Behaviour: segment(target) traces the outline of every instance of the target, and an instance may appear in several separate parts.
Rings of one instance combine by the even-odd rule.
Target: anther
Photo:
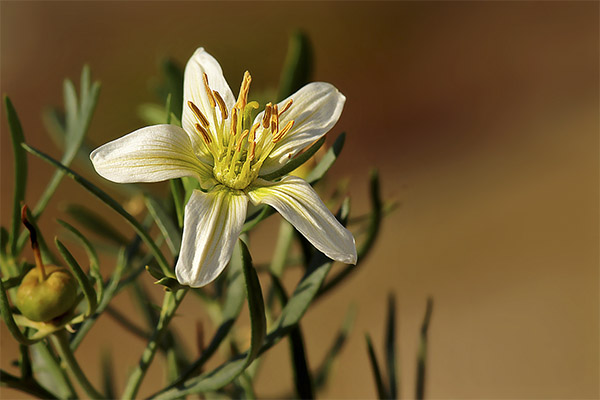
[[[209,86],[208,78],[206,73],[203,73],[203,81],[205,89],[210,104],[213,109],[216,105],[216,104],[212,91]]]
[[[246,107],[250,83],[251,83],[251,77],[249,72],[245,71],[237,101],[235,105],[235,107],[241,110],[242,110]]]
[[[255,154],[256,142],[252,141],[254,142],[251,142],[250,151],[247,159],[250,161],[252,161],[254,158]]]
[[[285,104],[283,107],[283,109],[277,114],[280,116],[288,110],[291,106],[293,102],[292,98],[291,100],[290,98]]]
[[[196,130],[201,134],[206,144],[210,144],[212,141],[208,133],[200,124],[196,123],[195,126]]]
[[[278,122],[279,124],[278,117],[278,106],[274,104],[271,116],[271,131],[273,136],[275,136],[278,130]]]
[[[251,128],[248,141],[250,142],[254,142],[256,137],[256,131],[257,129],[260,125],[260,123],[255,123]]]
[[[207,129],[210,125],[208,120],[207,119],[194,103],[190,101],[186,102],[194,114],[200,122]]]
[[[215,99],[219,106],[219,108],[221,112],[222,120],[224,120],[228,118],[228,112],[226,108],[225,103],[221,96],[217,91],[213,91],[213,92]]]
[[[294,124],[294,120],[292,120],[288,122],[281,131],[279,131],[277,135],[273,138],[273,143],[275,143],[282,139],[286,133],[290,131]]]
[[[244,130],[239,140],[238,144],[236,148],[236,151],[239,152],[241,151],[241,147],[244,139],[248,136],[249,132],[249,130],[245,129],[247,130]]]
[[[263,117],[262,124],[264,128],[268,128],[269,126],[269,121],[271,117],[272,103],[268,103],[265,107],[265,109]]]
[[[230,131],[230,135],[234,137],[237,131],[237,126],[238,110],[237,108],[233,108],[232,111],[231,120]]]

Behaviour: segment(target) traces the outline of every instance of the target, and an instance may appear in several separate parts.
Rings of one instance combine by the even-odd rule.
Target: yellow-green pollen
[[[207,118],[194,103],[188,101],[187,105],[196,117],[195,129],[213,157],[214,161],[213,173],[216,180],[227,187],[238,190],[245,189],[257,178],[262,165],[275,146],[292,128],[294,121],[290,120],[285,126],[280,128],[279,124],[280,116],[289,109],[292,104],[292,99],[288,100],[279,111],[277,105],[266,104],[262,120],[252,125],[251,120],[251,112],[259,107],[258,102],[248,102],[248,95],[251,79],[250,73],[246,71],[243,78],[239,95],[234,107],[228,110],[220,94],[216,91],[210,89],[207,74],[203,75],[204,86],[210,105],[210,113]],[[220,118],[216,117],[219,111]]]

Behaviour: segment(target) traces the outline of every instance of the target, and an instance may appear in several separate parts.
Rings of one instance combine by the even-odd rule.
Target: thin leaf
[[[324,136],[316,142],[310,147],[299,155],[291,160],[280,169],[269,174],[260,177],[264,179],[272,181],[293,171],[302,165],[307,161],[321,148],[325,141],[325,136]]]
[[[385,399],[389,398],[386,392],[384,385],[383,380],[377,359],[376,355],[373,348],[370,336],[366,333],[365,337],[367,345],[368,353],[376,385],[378,397],[380,399]]]
[[[181,232],[176,228],[171,219],[155,199],[145,194],[144,198],[146,206],[152,216],[163,236],[173,256],[177,258],[181,245]]]
[[[433,299],[428,297],[425,315],[421,327],[421,334],[417,364],[417,373],[415,397],[417,400],[421,400],[425,398],[426,375],[427,342],[427,336],[433,308]]]
[[[398,388],[396,366],[396,336],[395,323],[396,325],[395,316],[395,298],[393,294],[390,294],[388,300],[388,308],[387,325],[385,342],[386,344],[386,359],[388,383],[389,395],[392,400],[398,398]]]
[[[101,369],[102,385],[105,398],[110,399],[115,399],[116,397],[115,386],[114,371],[111,353],[107,350],[102,352],[101,361]]]
[[[72,81],[67,78],[63,83],[63,93],[66,116],[66,120],[67,132],[70,137],[73,132],[78,119],[78,101],[77,97],[76,90]],[[69,142],[65,144],[69,147]]]
[[[182,184],[180,179],[173,179],[169,181],[170,191],[172,195],[176,213],[178,225],[180,229],[183,228],[184,206],[183,201],[182,190],[183,192]]]
[[[301,31],[296,31],[291,36],[289,41],[288,50],[279,86],[278,98],[280,101],[298,90],[311,80],[313,65],[313,51],[308,36]]]
[[[85,316],[87,317],[91,315],[95,312],[97,305],[97,300],[96,293],[89,281],[88,276],[83,271],[75,259],[64,245],[60,242],[59,238],[55,238],[55,243],[58,249],[80,286],[86,299],[88,306]]]
[[[90,275],[95,279],[98,290],[97,293],[97,301],[100,302],[102,298],[104,290],[104,282],[102,276],[100,272],[99,264],[99,260],[96,252],[94,248],[87,238],[80,233],[76,228],[64,221],[58,220],[61,225],[75,235],[82,244],[86,250],[90,263]]]
[[[122,246],[129,244],[129,239],[122,234],[121,231],[112,226],[105,218],[95,211],[85,206],[78,204],[68,204],[65,209],[65,212],[78,221],[82,225],[95,234],[117,245]]]
[[[144,242],[149,248],[166,276],[172,276],[173,274],[165,258],[159,248],[139,222],[132,216],[115,200],[90,182],[72,170],[44,153],[25,144],[22,145],[26,150],[61,170],[71,178],[119,214],[129,223]]]
[[[6,109],[7,117],[13,150],[14,181],[13,186],[13,209],[11,227],[11,231],[9,237],[9,246],[10,252],[13,256],[17,256],[17,238],[20,232],[21,218],[21,203],[24,202],[27,179],[27,167],[28,169],[26,154],[21,145],[25,140],[21,124],[15,109],[9,97],[5,96],[4,100]]]
[[[331,372],[332,367],[335,360],[344,346],[352,328],[356,314],[356,307],[351,307],[348,311],[338,334],[332,344],[319,368],[318,368],[314,379],[315,389],[319,389],[325,386],[326,383]]]
[[[306,177],[306,181],[312,185],[321,179],[329,169],[335,162],[342,150],[345,142],[345,131],[338,136],[330,149],[326,153],[317,165]]]

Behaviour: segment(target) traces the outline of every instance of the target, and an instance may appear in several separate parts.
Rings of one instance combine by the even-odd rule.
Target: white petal
[[[357,259],[356,248],[354,238],[350,232],[340,224],[326,207],[311,186],[299,177],[287,176],[279,182],[273,183],[259,179],[254,183],[258,186],[253,188],[247,193],[254,204],[264,203],[273,207],[300,232],[319,250],[330,258],[349,264],[355,264]]]
[[[90,158],[94,167],[99,175],[111,181],[119,183],[152,182],[157,182],[185,176],[194,177],[204,183],[213,179],[210,166],[203,165],[194,153],[190,139],[183,129],[173,125],[156,125],[142,128],[122,137],[105,144],[91,152]]]
[[[181,251],[176,267],[176,277],[181,284],[193,287],[201,287],[213,281],[227,265],[231,257],[234,247],[242,228],[246,215],[248,199],[242,191],[232,191],[222,186],[218,186],[209,192],[194,191],[187,204],[185,210],[184,227]]]
[[[196,131],[195,124],[199,122],[187,103],[189,101],[193,102],[208,120],[211,126],[208,133],[212,135],[214,141],[214,126],[215,122],[214,117],[220,124],[221,118],[220,109],[211,107],[203,80],[203,73],[207,74],[210,89],[219,92],[227,107],[228,111],[233,107],[235,100],[229,85],[225,79],[221,68],[217,60],[208,53],[202,48],[198,48],[188,62],[185,69],[184,78],[184,99],[182,121],[182,126],[190,135],[195,144],[202,152],[208,156],[208,152],[204,143],[200,136]]]
[[[277,144],[262,166],[260,173],[262,175],[270,173],[280,168],[300,151],[329,131],[337,122],[341,114],[346,98],[332,84],[321,82],[314,82],[305,86],[278,105],[280,111],[289,99],[293,100],[291,107],[281,117],[279,123],[281,129],[290,121],[295,120],[292,128]],[[255,122],[262,120],[263,112],[256,117]]]

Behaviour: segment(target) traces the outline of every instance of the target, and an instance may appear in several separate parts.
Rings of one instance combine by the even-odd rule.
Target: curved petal
[[[212,160],[200,135],[196,133],[195,124],[199,122],[193,111],[188,105],[188,100],[195,104],[208,120],[212,128],[208,133],[214,136],[214,130],[215,118],[218,123],[221,123],[221,115],[217,105],[216,110],[212,107],[208,97],[203,78],[203,74],[206,73],[211,90],[218,91],[229,111],[235,103],[235,99],[229,86],[223,75],[222,69],[216,59],[202,48],[198,48],[188,62],[185,69],[184,78],[184,99],[182,121],[182,126],[190,135],[195,144],[204,155]]]
[[[288,176],[278,182],[274,183],[259,179],[254,183],[258,185],[247,192],[253,204],[268,204],[274,208],[300,232],[320,251],[332,259],[355,265],[357,258],[356,248],[354,238],[350,232],[340,224],[326,207],[317,194],[310,185],[300,178],[292,176]]]
[[[201,163],[193,151],[192,144],[188,136],[183,129],[173,125],[156,125],[142,128],[122,137],[105,144],[91,152],[90,158],[97,173],[108,180],[119,183],[156,182],[186,176],[194,177],[204,184],[208,184],[212,179],[212,168]]]
[[[261,175],[270,173],[280,168],[300,151],[329,131],[337,122],[341,114],[346,98],[332,84],[321,82],[313,82],[303,87],[297,92],[278,104],[280,111],[290,98],[294,101],[291,106],[280,118],[279,126],[284,127],[289,121],[294,120],[294,124],[291,130],[277,143],[269,156],[264,162],[260,172]],[[262,120],[264,111],[256,117],[255,122]]]
[[[223,270],[227,266],[240,233],[246,216],[248,198],[240,191],[232,191],[222,186],[218,186],[206,194],[200,191],[194,191],[185,208],[184,227],[181,251],[176,267],[176,277],[181,284],[193,287],[201,287],[213,281]]]

